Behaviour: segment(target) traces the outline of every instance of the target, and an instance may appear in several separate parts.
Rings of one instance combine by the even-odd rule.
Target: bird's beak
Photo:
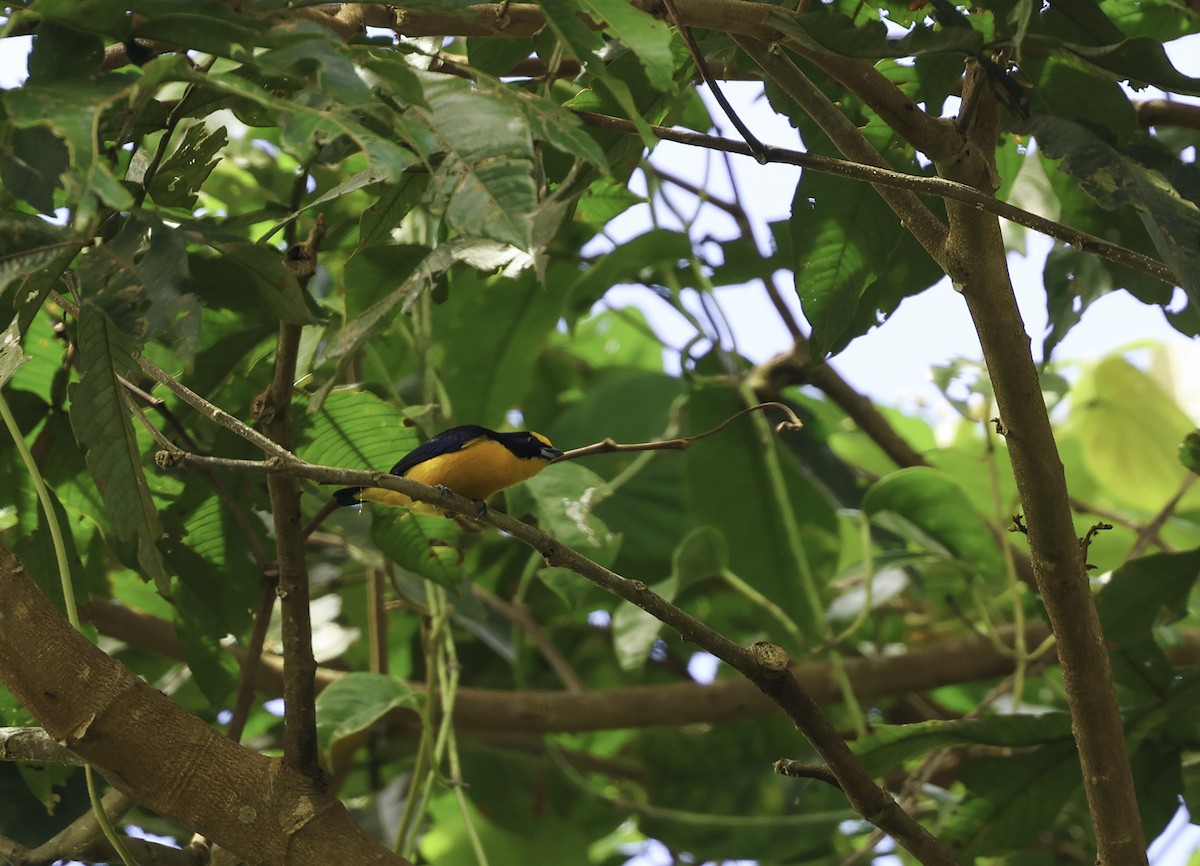
[[[552,446],[545,446],[541,448],[540,455],[542,457],[550,462],[556,461],[564,456],[564,452],[561,450]]]

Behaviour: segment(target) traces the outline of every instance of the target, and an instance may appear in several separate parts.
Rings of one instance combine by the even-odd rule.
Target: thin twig
[[[712,74],[707,62],[689,27],[681,19],[673,0],[661,0],[673,23],[683,39],[699,72],[723,111],[745,140],[754,158],[761,164],[766,164],[766,158],[763,144],[750,130],[737,114],[726,98],[718,82]]]
[[[568,451],[554,462],[576,459],[597,454],[644,451],[669,450],[685,450],[695,441],[714,435],[742,416],[752,412],[772,408],[781,410],[789,417],[775,427],[777,431],[799,429],[804,425],[790,407],[778,402],[766,402],[745,408],[735,413],[713,428],[692,436],[638,443],[617,443],[609,437],[597,443]]]
[[[1140,556],[1158,539],[1161,546],[1160,532],[1172,515],[1183,497],[1200,477],[1188,471],[1178,489],[1163,507],[1139,534],[1134,544],[1122,562],[1126,563]]]

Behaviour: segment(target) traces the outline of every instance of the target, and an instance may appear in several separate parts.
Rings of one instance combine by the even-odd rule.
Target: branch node
[[[758,641],[749,648],[756,664],[765,671],[775,674],[783,673],[789,670],[791,663],[790,657],[784,649],[772,643],[765,641]]]
[[[809,778],[824,782],[841,790],[841,785],[832,771],[827,765],[804,762],[786,758],[782,758],[775,761],[772,766],[773,771],[780,775],[795,778]]]

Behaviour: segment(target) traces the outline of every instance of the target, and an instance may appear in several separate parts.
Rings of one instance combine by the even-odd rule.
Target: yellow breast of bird
[[[440,455],[418,464],[405,473],[405,477],[430,486],[443,485],[461,496],[476,500],[484,500],[500,490],[530,478],[546,465],[546,460],[519,458],[501,444],[491,439],[481,438],[456,451]]]

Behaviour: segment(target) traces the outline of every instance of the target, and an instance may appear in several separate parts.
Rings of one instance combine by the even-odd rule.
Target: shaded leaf
[[[983,49],[983,34],[970,27],[941,27],[917,26],[901,38],[889,38],[884,24],[876,19],[857,26],[849,16],[831,12],[813,12],[805,14],[793,14],[774,8],[768,14],[768,20],[783,33],[807,47],[842,55],[876,59],[888,57],[908,57],[926,54],[951,52],[972,55]]]
[[[1166,178],[1159,172],[1114,147],[1084,125],[1058,117],[1039,116],[1031,119],[1026,125],[1048,156],[1061,160],[1058,168],[1078,180],[1083,189],[1105,208],[1114,209],[1124,205],[1132,206],[1142,219],[1163,261],[1174,270],[1193,305],[1200,306],[1200,267],[1193,252],[1200,244],[1200,210],[1195,203],[1182,198]]]
[[[129,345],[100,309],[86,300],[81,308],[77,332],[80,363],[80,381],[70,387],[71,421],[76,437],[85,453],[89,470],[103,499],[109,519],[119,539],[136,544],[136,554],[144,579],[153,579],[163,593],[169,592],[168,577],[156,544],[162,531],[157,508],[150,495],[143,469],[142,458],[123,397],[123,387],[117,377],[135,367]]]
[[[1178,443],[1194,428],[1193,424],[1156,382],[1119,356],[1112,356],[1084,370],[1073,391],[1074,406],[1067,427],[1081,445],[1083,460],[1088,470],[1108,496],[1148,512],[1157,511],[1175,492],[1187,473],[1178,460]]]
[[[923,756],[936,749],[967,744],[1013,747],[1025,747],[1060,742],[1071,738],[1070,716],[1065,713],[1048,713],[1041,715],[1019,715],[991,716],[980,719],[920,722],[916,724],[880,726],[853,744],[854,752],[872,776],[880,776],[913,759]]]
[[[4,388],[13,375],[21,365],[30,360],[30,356],[23,354],[18,326],[18,320],[15,316],[7,328],[0,335],[0,389]]]
[[[1003,573],[1003,560],[994,538],[964,492],[952,478],[938,470],[927,467],[911,467],[894,472],[873,485],[864,496],[862,508],[875,522],[886,513],[890,527],[899,528],[895,521],[901,521],[919,531],[914,536],[933,552],[952,557],[970,571],[991,578],[999,578]]]
[[[380,674],[353,672],[340,677],[320,692],[316,700],[318,746],[326,755],[337,741],[368,728],[394,708],[418,709],[423,698],[399,678]]]
[[[1164,695],[1176,681],[1176,672],[1154,638],[1153,627],[1163,621],[1174,621],[1187,614],[1187,598],[1200,576],[1200,550],[1183,553],[1164,553],[1145,556],[1127,563],[1115,571],[1097,600],[1097,608],[1113,664],[1114,679],[1121,685],[1134,690],[1160,696]]]
[[[192,208],[198,199],[198,192],[219,161],[219,151],[228,143],[224,127],[218,127],[211,132],[202,124],[197,123],[187,129],[182,140],[171,155],[164,161],[150,180],[149,189],[151,195],[157,203],[165,207]]]
[[[1066,740],[1025,753],[1003,758],[978,758],[963,767],[961,778],[969,791],[942,837],[965,857],[998,855],[1029,847],[1035,837],[1054,823],[1063,807],[1081,785],[1081,773],[1074,741]]]

